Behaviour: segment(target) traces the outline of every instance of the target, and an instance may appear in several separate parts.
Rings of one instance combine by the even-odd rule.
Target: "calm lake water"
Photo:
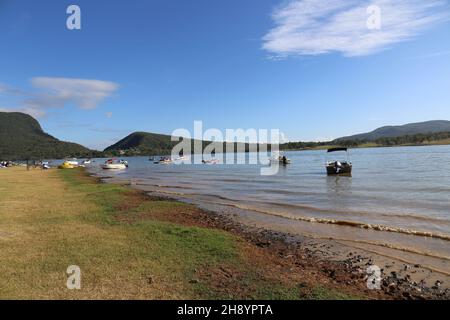
[[[99,168],[99,160],[90,167],[90,171],[101,175],[130,181],[140,189],[159,192],[202,205],[207,208],[233,213],[240,212],[249,220],[292,232],[306,233],[312,236],[331,238],[378,246],[439,259],[436,269],[450,272],[450,146],[431,146],[427,147],[410,147],[355,149],[350,151],[350,157],[353,164],[353,177],[327,177],[325,169],[326,160],[340,155],[327,155],[325,151],[286,152],[293,164],[280,168],[278,174],[271,176],[260,176],[261,165],[157,165],[143,157],[128,158],[130,166],[126,171],[106,172]],[[254,159],[256,154],[246,155]]]

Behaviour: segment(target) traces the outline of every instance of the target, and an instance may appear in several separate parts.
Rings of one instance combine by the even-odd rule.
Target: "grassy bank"
[[[27,171],[22,168],[0,169],[0,299],[208,299],[222,298],[265,299],[346,299],[350,296],[337,288],[291,270],[283,270],[278,258],[248,243],[238,236],[224,231],[195,225],[188,218],[196,215],[199,209],[193,206],[163,199],[154,199],[123,186],[99,183],[81,170],[35,170]],[[67,275],[66,269],[71,265],[80,266],[82,274],[82,290],[71,291],[66,288]]]

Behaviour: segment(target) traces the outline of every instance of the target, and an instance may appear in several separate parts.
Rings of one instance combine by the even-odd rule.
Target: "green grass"
[[[27,171],[23,169],[8,169],[0,172],[0,248],[0,299],[222,299],[277,299],[322,298],[339,299],[346,296],[324,288],[310,288],[314,294],[302,296],[296,283],[280,277],[264,259],[255,260],[246,243],[239,237],[221,230],[181,225],[156,218],[152,214],[164,215],[181,214],[195,208],[191,205],[169,200],[154,200],[136,196],[136,192],[121,185],[98,183],[80,170]],[[65,286],[67,278],[66,270],[69,265],[79,265],[82,271],[82,291],[69,291]],[[231,269],[231,278],[220,278],[220,268]]]

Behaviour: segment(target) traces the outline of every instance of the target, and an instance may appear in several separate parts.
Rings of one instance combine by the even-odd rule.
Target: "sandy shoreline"
[[[205,207],[187,199],[155,191],[143,190],[141,186],[119,179],[100,177],[104,182],[124,184],[153,196],[171,199],[195,204],[208,214],[201,217],[208,226],[225,230],[241,236],[251,243],[268,249],[282,252],[281,256],[291,260],[293,264],[308,266],[319,273],[324,273],[330,277],[330,281],[338,285],[353,286],[365,289],[368,295],[380,298],[407,299],[450,299],[450,280],[449,276],[418,264],[412,264],[394,255],[390,256],[384,252],[380,253],[369,245],[356,246],[352,243],[323,238],[319,239],[293,231],[288,228],[274,230],[270,223],[261,223],[261,220],[252,218],[252,214],[241,212],[225,213],[219,209],[213,210],[209,207]],[[366,269],[372,266],[379,267],[381,272],[381,288],[377,290],[367,290],[367,283],[368,274]]]

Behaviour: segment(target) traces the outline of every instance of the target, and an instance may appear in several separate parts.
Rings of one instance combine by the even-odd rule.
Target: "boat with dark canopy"
[[[352,172],[352,164],[349,160],[349,155],[348,148],[342,147],[338,147],[340,148],[334,148],[328,149],[327,153],[342,152],[346,152],[347,154],[347,160],[345,161],[337,161],[339,160],[331,161],[327,161],[326,167],[328,176],[329,175],[344,175],[351,176]]]

